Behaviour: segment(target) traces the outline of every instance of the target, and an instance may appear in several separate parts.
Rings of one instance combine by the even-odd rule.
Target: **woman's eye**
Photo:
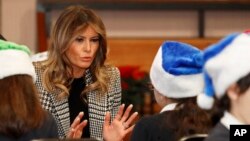
[[[82,38],[76,38],[76,41],[79,42],[83,42],[85,40]]]
[[[95,38],[90,40],[93,42],[99,42],[99,38]]]

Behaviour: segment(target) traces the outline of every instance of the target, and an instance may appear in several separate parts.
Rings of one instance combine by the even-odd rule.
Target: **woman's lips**
[[[81,57],[81,60],[84,61],[91,61],[92,57]]]

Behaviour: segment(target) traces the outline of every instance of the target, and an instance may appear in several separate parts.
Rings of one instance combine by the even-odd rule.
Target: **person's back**
[[[174,140],[173,131],[168,127],[166,122],[167,112],[163,112],[165,113],[142,117],[138,122],[135,127],[132,136],[132,140],[136,140],[151,141],[161,141],[170,140]]]
[[[43,110],[43,109],[38,98],[37,90],[34,84],[36,78],[35,71],[29,56],[30,50],[25,46],[16,44],[11,42],[0,40],[0,88],[1,86],[0,93],[0,140],[14,140],[25,141],[38,138],[54,138],[58,137],[57,128],[54,118]]]
[[[184,109],[180,110],[181,109],[175,110],[165,111],[161,113],[150,116],[144,117],[141,119],[139,121],[136,125],[133,132],[132,137],[132,141],[140,140],[147,141],[176,141],[182,137],[198,133],[201,134],[206,134],[210,131],[209,130],[211,127],[208,114],[206,112],[202,111],[195,106],[193,104],[193,109],[189,109],[192,107],[187,106]],[[195,98],[192,98],[192,100],[195,104]]]
[[[57,133],[56,131],[55,133],[57,127],[53,118],[52,115],[48,114],[48,118],[47,116],[42,126],[38,128],[34,129],[33,129],[30,131],[29,131],[23,135],[17,138],[4,135],[1,134],[0,136],[0,140],[3,141],[29,141],[33,139],[42,139],[47,138],[45,139],[52,138],[57,138],[58,140]]]

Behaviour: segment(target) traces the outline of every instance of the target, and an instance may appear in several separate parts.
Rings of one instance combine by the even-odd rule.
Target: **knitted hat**
[[[204,58],[205,66],[204,64],[205,86],[205,94],[198,96],[197,102],[200,107],[204,109],[211,109],[213,105],[214,101],[214,94],[217,98],[221,98],[224,94],[229,86],[235,83],[241,78],[247,75],[250,71],[250,62],[249,64],[250,56],[250,36],[246,33],[241,34],[231,34],[227,36],[218,43],[211,46],[204,51]]]
[[[183,98],[196,96],[203,91],[204,84],[202,72],[203,58],[203,53],[198,49],[188,44],[173,41],[169,41],[163,43],[159,49],[154,59],[150,72],[150,77],[152,84],[155,88],[157,90],[163,95],[170,98]]]
[[[0,40],[0,79],[2,79],[9,76],[20,74],[27,74],[33,77],[34,82],[36,77],[34,68],[29,55],[30,54],[30,50],[25,46],[23,45],[19,45],[11,42]]]

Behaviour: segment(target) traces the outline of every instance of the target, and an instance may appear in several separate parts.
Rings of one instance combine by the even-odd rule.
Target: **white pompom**
[[[208,110],[212,108],[214,103],[214,98],[209,96],[206,96],[208,95],[201,93],[203,94],[199,94],[197,97],[197,103],[200,108]]]

